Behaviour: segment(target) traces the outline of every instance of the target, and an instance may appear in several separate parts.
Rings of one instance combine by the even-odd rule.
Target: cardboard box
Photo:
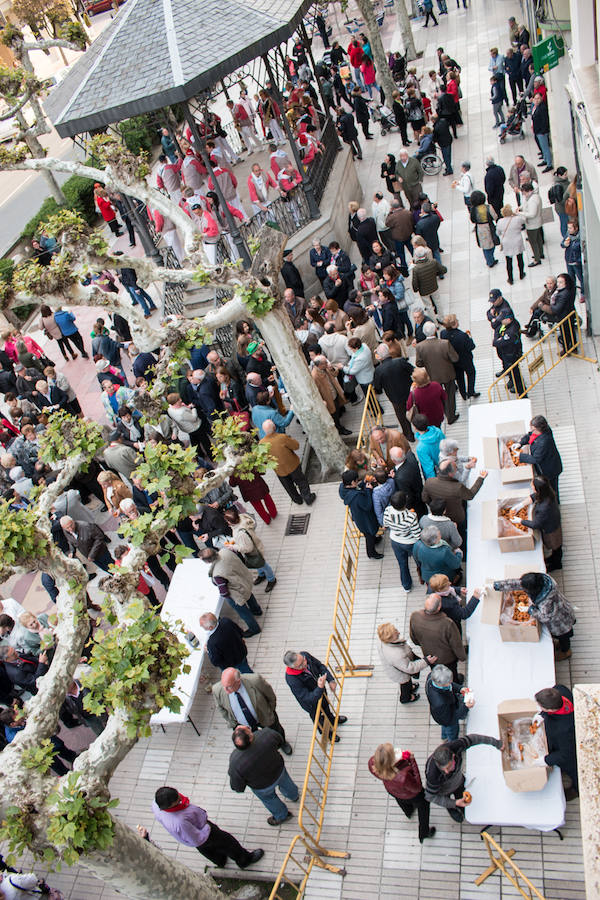
[[[535,538],[532,530],[528,529],[524,532],[516,532],[512,534],[503,534],[505,520],[499,516],[499,510],[505,506],[511,506],[519,502],[528,501],[527,512],[527,518],[531,519],[531,511],[532,503],[529,492],[515,489],[507,493],[501,493],[496,500],[486,500],[482,502],[482,540],[498,540],[501,552],[505,553],[532,550],[535,546]]]
[[[509,727],[515,727],[514,723],[518,720],[527,719],[531,720],[539,711],[537,704],[529,698],[502,701],[498,706],[498,721],[500,738],[504,741],[505,748],[501,753],[503,775],[508,788],[515,792],[531,792],[543,789],[548,779],[548,767],[518,764],[516,768],[512,754],[518,754],[517,738],[510,739],[508,732]],[[548,749],[544,726],[541,723],[535,736],[538,745],[539,753],[543,758],[547,753]]]
[[[528,464],[517,465],[511,464],[503,464],[504,448],[506,440],[519,440],[528,431],[525,422],[517,422],[499,423],[496,427],[496,437],[487,436],[482,438],[483,448],[483,464],[485,469],[499,469],[502,483],[529,482],[533,476],[533,467]]]
[[[494,625],[498,627],[503,641],[508,642],[539,642],[541,634],[541,624],[533,618],[531,623],[520,623],[516,621],[502,622],[501,619],[508,593],[494,590],[492,586],[494,580],[487,580],[482,600],[481,623],[489,625]],[[503,579],[509,579],[519,578],[524,572],[523,567],[513,566],[506,566]],[[531,567],[527,567],[527,571],[532,571]],[[533,571],[538,571],[535,566]]]

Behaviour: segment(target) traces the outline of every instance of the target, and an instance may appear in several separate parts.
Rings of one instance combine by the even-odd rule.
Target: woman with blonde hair
[[[357,238],[357,231],[360,221],[357,214],[360,206],[356,201],[350,201],[348,204],[348,233],[352,241],[356,242]]]
[[[429,664],[436,661],[436,657],[430,657],[426,660],[417,656],[405,639],[401,637],[396,627],[391,623],[385,623],[378,626],[377,633],[380,641],[379,654],[385,673],[390,680],[400,686],[400,694],[399,699],[402,704],[414,702],[419,698],[418,685],[413,683],[412,676],[418,678],[419,672],[427,668]]]
[[[514,213],[510,204],[506,204],[501,209],[501,216],[496,224],[496,232],[500,242],[500,248],[505,257],[508,283],[513,285],[513,257],[516,256],[521,281],[526,277],[523,255],[525,250],[525,245],[523,239],[523,231],[525,227],[525,220],[523,216]]]
[[[111,471],[105,470],[98,475],[97,480],[103,491],[105,505],[114,517],[118,517],[119,513],[119,505],[122,499],[132,499],[132,492],[118,476]]]
[[[425,798],[419,769],[413,754],[407,750],[396,750],[390,742],[378,745],[374,754],[368,761],[369,772],[382,781],[387,792],[395,799],[407,818],[411,817],[416,807],[418,812],[419,826],[419,840],[422,844],[424,839],[433,837],[436,832],[435,827],[429,827],[430,804]]]
[[[447,399],[446,390],[437,382],[431,381],[426,369],[422,367],[416,367],[413,371],[413,384],[407,402],[408,412],[415,406],[418,413],[426,416],[430,425],[440,428],[444,418]]]

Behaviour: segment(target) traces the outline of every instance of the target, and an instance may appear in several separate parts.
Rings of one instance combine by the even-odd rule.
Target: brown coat
[[[465,520],[465,513],[464,502],[472,499],[480,489],[484,480],[480,475],[471,487],[467,487],[456,479],[447,475],[441,474],[433,478],[428,478],[425,482],[422,494],[424,502],[429,503],[432,499],[441,498],[446,500],[446,515],[457,525]]]
[[[423,610],[417,610],[410,616],[410,639],[416,644],[420,645],[424,656],[432,655],[437,656],[437,663],[445,665],[452,663],[456,660],[465,660],[466,656],[460,633],[455,623],[441,611],[429,615]]]
[[[390,229],[392,239],[398,241],[408,241],[414,230],[414,222],[412,214],[408,209],[401,208],[392,210],[386,218],[386,227]]]
[[[391,447],[400,447],[406,454],[411,450],[410,445],[407,439],[401,431],[390,428],[386,428],[386,438],[385,457],[381,444],[375,441],[370,436],[368,453],[371,458],[382,458],[387,466],[393,465],[389,455]]]
[[[345,405],[345,396],[332,370],[328,368],[326,369],[315,366],[311,369],[311,374],[324,401],[330,414],[333,415],[338,407]]]
[[[300,464],[300,459],[294,451],[299,448],[299,443],[288,435],[275,433],[264,437],[260,442],[269,446],[270,455],[277,463],[275,470],[276,474],[281,477],[288,475],[296,469]]]
[[[426,369],[431,381],[436,381],[443,385],[454,380],[456,375],[453,363],[457,362],[459,357],[455,350],[448,340],[437,338],[429,338],[418,343],[416,349],[416,365]]]
[[[109,485],[102,485],[104,501],[109,510],[115,509],[118,510],[121,500],[132,498],[132,492],[120,479],[116,479]],[[108,492],[111,487],[112,489],[112,495],[109,499]]]

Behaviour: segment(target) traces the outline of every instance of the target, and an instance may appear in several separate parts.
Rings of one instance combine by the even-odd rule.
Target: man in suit
[[[68,690],[60,709],[59,716],[64,725],[68,728],[72,728],[83,725],[91,729],[98,737],[106,726],[108,714],[95,715],[91,713],[84,707],[83,700],[89,692],[88,688],[83,689],[79,681],[73,680]]]
[[[32,400],[40,410],[44,410],[48,413],[52,412],[60,408],[68,411],[68,399],[67,394],[55,385],[49,386],[48,382],[44,380],[38,380],[35,385],[35,390],[32,394]]]
[[[314,721],[316,716],[318,703],[322,699],[319,731],[321,732],[325,716],[328,720],[330,727],[334,727],[335,716],[329,704],[326,689],[326,683],[330,686],[331,690],[335,691],[337,684],[332,674],[323,663],[306,651],[299,652],[293,651],[287,651],[284,655],[283,660],[286,667],[286,681],[299,704],[310,716]],[[338,725],[344,724],[348,717],[340,715],[338,719]],[[339,735],[335,736],[336,743],[340,740]]]
[[[393,465],[391,459],[390,452],[393,447],[400,447],[406,452],[410,451],[410,447],[406,438],[399,430],[388,428],[382,425],[376,425],[371,429],[368,448],[369,456],[373,464],[379,467],[384,466],[388,467]]]
[[[487,470],[481,470],[478,477],[470,488],[458,481],[457,474],[457,468],[454,461],[448,459],[441,462],[439,468],[437,476],[426,480],[422,492],[422,499],[427,503],[434,499],[442,499],[446,501],[446,514],[456,524],[463,541],[463,551],[465,550],[466,540],[466,502],[472,499],[480,489],[487,475]]]
[[[13,646],[3,645],[0,649],[0,663],[9,682],[13,685],[33,694],[37,693],[36,680],[48,671],[48,657],[45,651],[36,656],[31,654],[19,653]]]
[[[436,381],[444,387],[447,396],[446,409],[446,417],[449,424],[453,424],[458,418],[456,411],[456,374],[454,365],[459,359],[458,355],[449,341],[437,337],[436,327],[433,322],[426,322],[423,326],[425,340],[417,344],[416,351],[416,366],[425,368],[431,380]]]
[[[60,525],[74,556],[78,550],[83,557],[94,563],[106,572],[110,571],[108,567],[115,562],[106,547],[104,531],[96,524],[73,520],[70,516],[61,516]]]
[[[129,481],[130,481],[132,473],[137,467],[139,463],[139,456],[136,450],[130,446],[126,446],[123,442],[123,435],[121,431],[115,430],[109,435],[109,443],[103,453],[103,457],[107,466],[115,471]]]
[[[413,508],[419,518],[427,512],[425,505],[421,497],[423,486],[422,478],[417,459],[410,449],[407,453],[400,447],[393,447],[390,451],[390,461],[394,468],[394,478],[396,490],[404,492],[407,497],[407,508]]]
[[[207,632],[207,638],[205,646],[206,651],[212,664],[223,671],[231,667],[245,674],[253,674],[247,660],[247,647],[243,638],[243,631],[233,620],[226,617],[219,619],[211,612],[202,615],[199,620],[200,626]]]
[[[406,358],[392,358],[387,344],[383,343],[377,347],[375,355],[380,364],[375,368],[374,381],[374,387],[377,394],[383,391],[391,402],[405,438],[411,442],[415,440],[412,428],[406,416],[406,403],[411,389],[413,366]]]
[[[284,730],[278,718],[276,710],[277,699],[272,687],[260,674],[242,674],[238,669],[231,667],[223,670],[220,682],[213,685],[212,691],[217,707],[229,726],[235,729],[238,725],[247,726],[254,732],[261,728],[269,728],[278,733],[283,741],[281,749],[287,755],[292,755],[292,748],[286,739]]]
[[[225,407],[219,392],[219,385],[214,376],[206,373],[202,368],[186,372],[187,382],[184,388],[184,401],[193,404],[199,413],[209,423],[217,417],[219,413],[225,411]]]
[[[338,107],[336,111],[337,117],[337,130],[344,143],[351,147],[353,160],[355,158],[362,159],[362,149],[358,139],[358,133],[355,122],[354,117],[351,112],[344,111],[343,107]]]
[[[276,432],[276,425],[271,419],[267,419],[262,422],[262,429],[265,435],[260,442],[268,445],[270,454],[276,462],[275,472],[282,485],[294,503],[301,505],[303,502],[310,506],[316,498],[316,494],[310,491],[310,486],[302,469],[300,459],[294,451],[299,448],[299,443],[288,435]]]

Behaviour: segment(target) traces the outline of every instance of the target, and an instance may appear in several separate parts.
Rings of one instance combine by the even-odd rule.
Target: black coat
[[[340,250],[335,259],[331,258],[331,264],[336,265],[339,274],[342,279],[348,280],[349,284],[352,285],[354,281],[354,272],[353,265],[348,254],[344,251]]]
[[[394,475],[395,486],[397,491],[403,491],[407,496],[407,508],[413,508],[419,518],[427,512],[426,507],[422,499],[423,483],[421,473],[418,462],[413,452],[409,451],[403,464],[395,470]]]
[[[236,668],[247,656],[247,647],[242,636],[242,629],[231,619],[224,617],[219,620],[216,630],[209,637],[206,643],[206,651],[212,664],[222,670],[229,667]]]
[[[3,664],[5,673],[12,684],[20,687],[28,691],[33,694],[37,693],[36,679],[45,674],[48,670],[49,666],[44,663],[40,663],[37,656],[25,653],[20,653],[16,661],[11,663],[6,661]]]
[[[281,274],[287,289],[291,288],[297,296],[304,298],[305,292],[303,281],[297,268],[293,263],[294,262],[284,260],[281,269]]]
[[[375,392],[379,393],[383,390],[391,402],[404,408],[411,389],[413,366],[406,358],[397,358],[387,357],[375,368],[374,381]]]
[[[549,751],[545,758],[545,762],[551,766],[556,765],[573,779],[574,787],[577,788],[578,782],[574,713],[558,715],[542,712],[545,728]],[[564,685],[558,684],[554,686],[562,696],[572,702],[573,698],[572,692]]]
[[[36,391],[32,398],[33,401],[40,410],[47,407],[57,405],[64,409],[67,409],[68,398],[66,393],[55,385],[49,386],[49,399]]]
[[[415,323],[415,329],[414,334],[416,343],[419,343],[425,340],[425,335],[423,331],[423,326],[428,322],[434,321],[428,316],[424,316],[423,321],[417,325]]]
[[[521,331],[519,322],[514,318],[508,326],[502,326],[499,322],[494,331],[494,335],[493,344],[500,358],[505,366],[515,362],[523,355],[521,336]]]
[[[349,143],[358,138],[358,133],[353,115],[348,112],[344,112],[338,119],[337,123],[338,131],[344,142]]]
[[[327,299],[334,299],[337,303],[340,309],[343,309],[345,303],[347,302],[350,289],[350,285],[346,278],[341,277],[341,273],[337,272],[340,276],[340,283],[338,286],[328,275],[323,282],[323,290]]]
[[[358,95],[352,98],[356,121],[361,124],[368,124],[370,117],[369,108],[367,103],[362,96]]]
[[[415,225],[415,233],[422,236],[432,251],[439,251],[439,245],[438,231],[440,226],[440,219],[434,211],[419,217]]]
[[[445,595],[441,595],[442,603],[442,610],[448,618],[452,619],[460,630],[462,621],[469,618],[479,604],[479,598],[472,596],[465,605],[461,605],[456,595],[452,593]]]
[[[382,326],[382,331],[393,331],[396,336],[401,334],[403,324],[400,319],[399,311],[395,301],[393,300],[386,303],[382,304],[379,310]]]
[[[502,320],[506,318],[514,319],[514,314],[510,305],[506,299],[502,298],[503,303],[499,306],[490,305],[486,313],[487,318],[493,328],[495,328],[497,324],[499,325]]]
[[[326,689],[318,687],[317,680],[323,674],[327,675],[327,682],[334,682],[332,674],[323,663],[306,651],[301,651],[307,662],[307,669],[300,674],[292,674],[286,670],[285,680],[302,708],[314,719],[319,700],[324,694],[323,708],[330,709],[326,698]]]
[[[534,503],[531,520],[522,520],[528,526],[539,530],[544,533],[550,534],[557,531],[561,526],[561,520],[560,509],[558,504],[555,500],[547,499]],[[532,500],[536,496],[532,494]]]
[[[458,362],[454,365],[464,369],[473,363],[473,351],[475,348],[475,343],[469,334],[457,328],[450,329],[442,329],[440,337],[449,341],[459,357]]]
[[[453,140],[449,122],[447,118],[440,116],[435,122],[433,128],[433,139],[436,144],[441,147],[446,147],[451,145]]]
[[[556,322],[560,321],[568,315],[575,307],[575,287],[566,287],[556,291],[551,300],[552,317]],[[569,331],[568,326],[565,326],[568,335]]]
[[[457,105],[452,95],[446,92],[444,92],[439,98],[437,102],[437,113],[440,117],[452,120],[456,115],[457,109]]]
[[[383,252],[380,256],[372,252],[368,261],[368,266],[377,274],[382,275],[384,269],[392,265],[394,261],[390,252],[384,247],[382,247]]]
[[[508,76],[510,81],[518,81],[521,77],[521,69],[522,57],[520,52],[514,50],[512,57],[504,56],[504,65],[505,71]]]
[[[187,403],[192,403],[197,409],[201,413],[208,419],[216,418],[219,413],[226,409],[220,395],[219,385],[215,377],[207,373],[203,380],[197,385],[193,385],[188,381],[184,388],[184,401]]]
[[[436,687],[433,683],[431,674],[429,674],[426,681],[425,690],[430,708],[430,714],[436,723],[443,726],[450,726],[458,717],[465,718],[467,714],[467,708],[464,703],[461,691],[461,685],[452,682],[451,690],[446,690]]]
[[[487,168],[484,180],[484,186],[487,197],[489,203],[494,209],[498,213],[502,205],[504,196],[504,186],[506,178],[504,170],[501,166],[494,164]]]
[[[373,242],[378,241],[379,239],[375,221],[372,217],[368,217],[358,224],[356,241],[361,255],[365,261],[369,260],[373,252],[372,247]]]
[[[402,103],[398,100],[394,100],[392,104],[392,110],[395,118],[396,124],[399,128],[406,125],[406,115],[404,107]]]
[[[534,104],[531,115],[534,134],[550,134],[550,127],[547,103],[543,102],[537,106]]]
[[[132,372],[135,377],[147,377],[148,370],[157,364],[157,358],[150,352],[140,352],[136,357],[132,365]]]
[[[520,461],[532,464],[536,469],[538,473],[551,479],[557,477],[563,470],[562,461],[554,440],[552,430],[550,429],[538,436],[533,443],[529,445],[531,432],[526,434],[520,439],[520,443],[529,448],[520,453]]]

